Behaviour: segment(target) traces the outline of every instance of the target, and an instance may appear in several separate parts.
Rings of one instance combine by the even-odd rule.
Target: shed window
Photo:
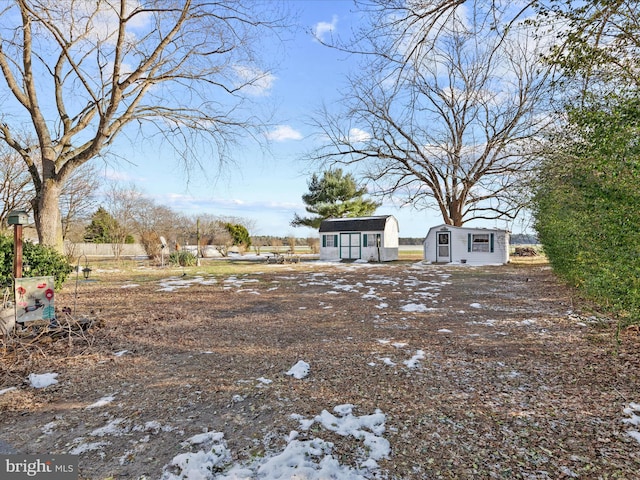
[[[473,252],[494,252],[494,234],[484,233],[482,234],[469,234],[468,245],[468,251]]]
[[[363,246],[366,247],[374,247],[378,246],[381,241],[381,234],[364,234],[363,237]]]
[[[338,245],[337,235],[323,235],[323,247],[337,247]]]

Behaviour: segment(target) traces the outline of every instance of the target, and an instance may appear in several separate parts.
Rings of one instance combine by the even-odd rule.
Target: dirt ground
[[[52,339],[48,335],[5,342],[2,352],[0,390],[18,387],[0,395],[0,439],[22,453],[78,453],[82,479],[160,479],[164,466],[185,449],[184,440],[203,431],[223,432],[234,462],[240,464],[283,450],[289,432],[299,428],[292,413],[308,418],[342,404],[352,403],[359,416],[381,410],[386,416],[384,437],[391,443],[391,454],[372,478],[406,479],[501,478],[546,479],[577,478],[640,478],[640,443],[630,436],[624,410],[631,402],[640,403],[640,340],[637,330],[623,331],[619,348],[614,341],[615,324],[576,304],[570,290],[558,283],[546,265],[486,267],[425,265],[417,262],[396,262],[384,265],[303,263],[295,265],[225,265],[188,270],[96,270],[89,282],[70,279],[56,298],[56,306],[72,308],[73,318],[89,317],[97,324],[82,334]],[[341,464],[355,466],[363,445],[327,431],[311,432],[335,443],[333,454]],[[36,390],[28,384],[29,373],[58,372],[57,384]],[[285,374],[299,359],[310,363],[310,374],[301,380]]]

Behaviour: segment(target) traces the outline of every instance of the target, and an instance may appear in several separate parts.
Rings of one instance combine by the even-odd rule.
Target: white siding
[[[504,230],[476,228],[454,227],[441,225],[430,229],[423,243],[424,259],[430,262],[436,262],[436,236],[439,231],[444,231],[443,228],[450,232],[450,254],[452,263],[465,263],[478,265],[497,264],[504,264],[509,262],[509,232]],[[473,251],[473,242],[471,242],[471,252],[470,249],[470,235],[487,235],[489,241],[487,251]],[[491,245],[493,245],[493,251],[491,251]]]
[[[342,244],[348,237],[353,241],[355,235],[359,235],[359,258],[363,260],[372,261],[392,261],[398,259],[399,242],[398,237],[399,230],[397,220],[392,215],[385,221],[385,227],[384,231],[324,232],[320,234],[320,260],[325,260],[330,261],[348,257],[344,253],[348,251],[353,259],[354,249],[346,249]],[[373,241],[373,245],[367,240],[365,246],[365,235],[380,236],[380,247],[378,248],[377,242]],[[326,246],[326,241],[323,239],[329,236],[337,238],[337,245],[333,246]]]

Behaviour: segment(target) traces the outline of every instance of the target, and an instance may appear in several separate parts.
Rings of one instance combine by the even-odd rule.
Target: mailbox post
[[[22,210],[16,210],[9,213],[7,219],[8,225],[14,225],[14,253],[13,272],[14,278],[22,278],[22,263],[23,241],[23,236],[22,225],[28,223],[28,215],[26,211]]]

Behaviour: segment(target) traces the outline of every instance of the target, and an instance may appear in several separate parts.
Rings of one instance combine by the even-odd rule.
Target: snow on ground
[[[623,413],[631,418],[624,418],[622,423],[628,424],[632,426],[640,428],[640,404],[634,403],[630,403],[629,406],[624,409]],[[627,434],[639,442],[640,442],[640,432],[636,429],[630,428],[627,432]]]
[[[306,362],[300,359],[286,374],[292,376],[297,379],[302,379],[306,377],[309,373],[310,369],[310,365]]]
[[[43,388],[58,383],[58,380],[55,380],[59,373],[51,373],[37,374],[32,373],[28,377],[31,386],[38,389]]]
[[[286,445],[282,451],[270,452],[245,464],[232,464],[233,453],[228,449],[223,432],[207,432],[193,436],[180,444],[185,452],[179,453],[164,467],[161,480],[235,480],[252,479],[271,480],[296,478],[310,480],[334,478],[360,480],[358,479],[385,478],[385,472],[380,472],[377,461],[391,456],[391,444],[384,438],[386,417],[379,409],[370,414],[354,415],[355,405],[346,404],[334,406],[333,413],[324,410],[311,419],[294,413],[289,415],[289,419],[298,422],[298,430],[292,430],[284,440]],[[371,268],[371,273],[366,281],[352,284],[324,273],[313,273],[308,276],[309,280],[299,285],[327,286],[327,295],[342,293],[353,294],[376,303],[375,307],[381,309],[397,308],[408,314],[431,311],[446,307],[438,303],[441,286],[449,284],[449,275],[430,265],[428,280],[413,276],[403,278],[377,273],[378,264],[361,263],[345,266],[331,262],[335,266],[349,270],[356,268]],[[140,425],[132,424],[120,418],[114,418],[91,432],[91,440],[80,436],[70,443],[68,453],[79,455],[91,451],[101,451],[109,442],[108,437],[140,432],[147,434],[140,442],[148,442],[151,435],[160,431],[171,432],[174,428],[156,421]],[[423,350],[392,339],[378,339],[381,349],[394,348],[392,357],[379,352],[373,352],[373,361],[366,364],[370,367],[404,369],[408,372],[421,368],[426,355]],[[329,431],[359,444],[361,454],[356,467],[343,466],[333,454],[334,444],[324,438]],[[171,291],[199,284],[212,285],[220,282],[210,276],[198,275],[194,277],[170,277],[159,282],[159,291]],[[640,403],[631,403],[622,411],[627,418],[621,419],[629,436],[640,442]],[[232,275],[221,282],[222,288],[240,293],[261,294],[250,286],[259,281],[254,277]],[[56,383],[57,373],[29,374],[29,383],[34,388],[45,388]],[[377,285],[397,287],[395,292],[405,296],[400,305],[393,306],[377,292]],[[300,359],[286,374],[292,377],[292,381],[302,380],[311,373],[312,366]],[[107,395],[96,400],[86,408],[99,409],[114,401],[115,395]],[[471,320],[465,323],[493,328],[497,326],[496,319]],[[475,302],[468,305],[473,310],[491,311],[492,306]],[[261,388],[269,388],[272,380],[262,377],[254,379]],[[57,428],[55,420],[42,427],[43,434],[49,434]],[[540,329],[534,319],[519,322],[520,326]],[[426,266],[420,262],[408,267],[411,272],[423,270]],[[242,395],[233,395],[232,403],[245,401]],[[330,309],[332,304],[319,301],[319,308]],[[447,328],[441,328],[436,331],[442,334],[455,334]],[[136,449],[133,441],[132,452],[123,452],[122,461]],[[138,284],[126,284],[121,288],[136,288]],[[129,352],[122,350],[113,354],[119,357]],[[269,290],[280,288],[277,279]],[[12,387],[0,391],[0,395],[16,389]],[[283,281],[298,278],[282,276]],[[184,435],[184,431],[175,431],[176,436]],[[465,311],[459,310],[456,314],[465,316]],[[406,355],[405,359],[398,359],[399,354]],[[496,335],[507,333],[495,331]]]
[[[110,395],[101,398],[92,404],[86,407],[86,409],[90,409],[99,408],[107,405],[111,403],[115,399],[115,395]]]
[[[316,480],[327,479],[350,479],[354,480],[370,478],[379,469],[377,461],[389,457],[391,450],[390,443],[384,437],[386,416],[377,409],[373,414],[357,416],[353,414],[354,405],[346,404],[335,406],[332,413],[325,410],[310,420],[294,413],[289,417],[297,421],[301,432],[293,429],[286,438],[286,445],[283,451],[263,458],[258,458],[245,465],[231,465],[232,452],[228,449],[222,432],[209,432],[193,436],[181,445],[196,451],[176,455],[170,463],[164,467],[162,480],[214,479],[219,480],[248,480],[256,478],[263,480],[294,479]],[[364,445],[356,468],[341,465],[332,453],[334,444],[319,437],[308,435],[309,431],[314,424],[344,437],[352,438]],[[219,472],[214,477],[211,472]]]

